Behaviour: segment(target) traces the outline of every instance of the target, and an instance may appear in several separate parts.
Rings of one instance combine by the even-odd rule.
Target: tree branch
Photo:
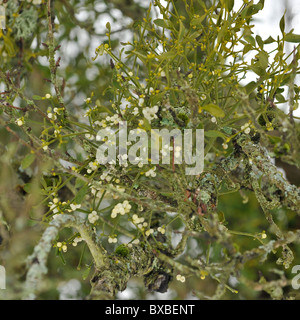
[[[96,268],[102,268],[105,261],[104,253],[100,247],[95,243],[90,234],[91,233],[83,220],[77,217],[69,215],[61,214],[51,221],[48,227],[44,232],[40,241],[36,246],[32,255],[28,257],[28,269],[25,285],[25,292],[24,299],[35,299],[35,293],[38,289],[43,276],[48,272],[47,265],[47,259],[54,242],[60,230],[67,227],[73,227],[77,229],[83,240],[85,240],[89,248],[94,260]]]

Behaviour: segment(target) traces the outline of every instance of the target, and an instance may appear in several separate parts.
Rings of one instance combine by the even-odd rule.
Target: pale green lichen
[[[32,7],[28,8],[26,8],[13,20],[14,22],[12,26],[13,32],[17,33],[16,34],[15,39],[19,39],[23,38],[25,40],[31,37],[37,26],[38,14],[36,8]]]
[[[211,198],[211,197],[210,193],[209,193],[204,190],[200,191],[200,198],[203,203],[208,203]]]

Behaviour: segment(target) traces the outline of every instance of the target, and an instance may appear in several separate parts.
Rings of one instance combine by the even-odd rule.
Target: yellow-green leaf
[[[173,59],[177,54],[178,56],[178,52],[175,50],[170,50],[172,51],[165,52],[158,56],[159,59],[162,60],[168,60],[166,59],[170,60]]]
[[[226,136],[222,133],[220,131],[214,130],[208,130],[210,131],[205,131],[204,134],[207,138],[208,137],[215,138],[220,137],[224,139],[226,139]]]
[[[260,48],[263,49],[264,45],[264,43],[262,39],[258,34],[256,37],[256,41]]]
[[[27,155],[22,161],[21,165],[22,169],[25,169],[29,167],[34,161],[36,156],[34,155],[36,154],[31,153]]]
[[[167,21],[163,19],[157,19],[153,21],[154,23],[155,24],[160,27],[164,28],[168,28],[168,29],[172,28],[172,25],[170,21]]]
[[[264,51],[261,51],[258,55],[259,62],[261,67],[264,69],[266,69],[268,66],[268,53]]]
[[[204,20],[206,16],[207,15],[204,15],[198,18],[193,18],[190,23],[191,26],[197,26],[201,25]]]
[[[180,42],[183,38],[185,34],[185,28],[181,20],[179,20],[180,27],[179,30],[178,39]]]
[[[254,47],[255,47],[256,43],[255,38],[250,35],[246,35],[245,34],[244,39]]]
[[[200,107],[204,110],[207,111],[211,114],[216,117],[220,117],[221,118],[225,116],[225,115],[224,111],[217,105],[215,104],[209,104],[205,106]]]
[[[165,94],[165,92],[160,92],[160,93],[153,95],[150,99],[150,100],[152,104],[153,105],[154,105],[163,99],[163,98]]]
[[[269,38],[264,41],[264,44],[270,44],[275,42],[277,41],[270,36]]]
[[[80,204],[83,200],[88,191],[88,186],[86,185],[82,187],[81,188],[77,193],[75,197],[73,202],[77,204]]]
[[[32,98],[35,100],[41,100],[44,98],[42,97],[37,95],[33,95]]]
[[[230,12],[230,10],[231,12],[234,6],[234,0],[225,0],[224,2],[226,10]]]
[[[258,4],[251,5],[248,7],[247,14],[245,15],[249,16],[247,17],[255,15],[257,13],[261,10],[263,9],[263,5],[262,3],[258,3]]]
[[[276,99],[278,103],[285,103],[286,101],[285,97],[280,93],[277,93],[275,96]]]
[[[280,21],[280,29],[282,33],[283,34],[284,34],[285,26],[285,12]]]
[[[296,43],[300,43],[300,35],[291,33],[290,33],[286,35],[285,40],[287,42]]]

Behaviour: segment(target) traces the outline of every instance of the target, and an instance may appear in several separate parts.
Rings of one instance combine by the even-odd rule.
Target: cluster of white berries
[[[173,147],[168,145],[167,143],[166,145],[164,145],[160,151],[160,154],[161,152],[162,156],[166,156],[170,154],[169,153],[168,151],[173,151]]]
[[[108,243],[117,243],[117,241],[118,241],[116,237],[109,237],[108,239]]]
[[[138,128],[134,130],[130,130],[129,133],[129,134],[135,136],[133,135],[137,135],[141,133],[143,131],[139,128]],[[133,143],[130,143],[126,145],[130,145]]]
[[[144,98],[139,98],[138,103],[139,106],[142,107],[144,103]]]
[[[212,117],[211,120],[212,123],[216,123],[217,121],[216,117]]]
[[[140,241],[138,240],[140,239],[136,239],[134,240],[130,243],[128,245],[129,248],[132,248],[133,244],[138,245]]]
[[[101,198],[102,196],[103,189],[98,188],[94,186],[89,185],[90,189],[92,195],[96,196],[97,198]]]
[[[200,97],[200,98],[202,101],[206,99],[207,97],[203,92]]]
[[[228,144],[227,143],[223,143],[222,146],[224,150],[228,149]]]
[[[58,198],[54,198],[52,202],[49,202],[50,210],[52,210],[55,214],[59,212],[57,205],[59,201],[59,200]]]
[[[98,169],[98,165],[99,165],[97,161],[91,162],[93,161],[89,162],[89,169],[87,169],[87,173],[89,174],[93,172],[91,171],[96,171]]]
[[[115,143],[115,141],[109,140],[111,139],[104,137],[103,139],[100,135],[96,135],[96,141],[103,141],[107,144],[111,144],[114,145]],[[104,130],[107,132],[107,137],[112,137],[116,134],[115,133],[111,128],[109,125],[107,128],[106,126]]]
[[[76,237],[76,239],[75,237],[72,244],[75,248],[77,246],[79,242],[83,241],[84,240],[80,237]]]
[[[74,203],[70,204],[70,207],[72,211],[76,211],[77,209],[81,208],[81,204],[72,204]]]
[[[135,107],[132,113],[134,116],[138,115],[139,114],[139,110],[138,107]]]
[[[94,224],[99,218],[99,217],[96,211],[92,211],[88,216],[88,219],[91,224]]]
[[[145,176],[146,176],[149,177],[147,176],[155,177],[156,175],[156,171],[155,173],[156,167],[153,167],[153,168],[149,170],[146,172],[145,171]]]
[[[264,230],[261,234],[261,238],[264,239],[268,238],[267,237],[267,235],[265,231]]]
[[[47,113],[48,118],[52,120],[56,120],[57,118],[57,114],[59,114],[59,109],[55,107],[52,112],[52,108],[48,108]]]
[[[157,228],[158,232],[160,232],[161,234],[165,234],[166,231],[164,227],[159,227]]]
[[[183,283],[185,282],[185,277],[179,274],[175,277],[177,278],[175,279]]]
[[[175,158],[177,158],[181,157],[181,152],[182,148],[180,146],[176,146],[174,152],[175,150],[174,154]]]
[[[110,117],[111,116],[107,116],[105,120],[108,122],[112,122],[110,123],[113,124],[117,125],[120,121],[121,120],[118,114],[116,114],[112,116]]]
[[[149,89],[149,94],[150,94],[154,93],[154,89],[155,88],[151,87]]]
[[[85,134],[85,137],[90,140],[92,141],[96,139],[96,137],[89,133]]]
[[[137,225],[138,228],[141,229],[144,227],[147,227],[148,225],[148,224],[143,217],[139,218],[137,214],[135,214],[132,216],[132,220],[135,225]]]
[[[165,71],[162,70],[162,68],[159,68],[159,70],[161,77],[166,77],[166,75]]]
[[[95,126],[99,126],[105,128],[107,125],[105,120],[100,120],[102,121],[96,120],[94,123]],[[85,117],[89,115],[85,114],[84,117],[85,115]]]
[[[154,230],[152,229],[148,229],[145,233],[145,234],[147,237],[154,233]]]
[[[55,129],[54,132],[55,137],[58,137],[61,131],[59,129]]]
[[[54,197],[54,199],[48,203],[49,209],[56,215],[53,215],[53,219],[55,219],[57,215],[62,209],[61,210],[60,207],[63,206],[69,206],[69,201],[67,202],[60,202],[58,198],[56,197]],[[70,208],[67,208],[63,209],[64,210],[68,211],[66,212],[71,212],[75,211],[80,208],[81,208],[81,204],[70,203]]]
[[[154,119],[157,118],[156,112],[157,113],[159,108],[156,105],[151,108],[152,107],[147,107],[143,109],[143,113],[145,118],[150,122]]]
[[[144,166],[144,162],[142,157],[137,157],[133,160],[136,162],[137,162],[138,167],[141,168]]]
[[[111,215],[112,218],[116,218],[118,214],[123,215],[130,212],[131,206],[128,200],[124,200],[123,203],[118,203],[113,209]]]
[[[24,123],[23,119],[21,118],[20,118],[16,120],[16,124],[21,127]]]
[[[117,154],[118,161],[119,159],[119,164],[124,167],[126,167],[124,168],[128,167],[127,158],[128,160],[128,155],[126,154],[119,154],[118,156]]]
[[[100,179],[104,181],[104,180],[108,182],[110,182],[112,178],[113,177],[108,174],[111,172],[107,171],[105,171],[101,174]]]
[[[244,124],[246,125],[241,126],[241,130],[245,132],[243,133],[249,134],[251,130],[250,125],[249,123]]]
[[[67,252],[67,245],[60,242],[57,242],[56,244],[57,248],[61,249],[63,252]]]

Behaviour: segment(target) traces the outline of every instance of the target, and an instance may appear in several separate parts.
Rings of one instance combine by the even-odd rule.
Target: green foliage
[[[234,0],[206,1],[169,1],[165,8],[157,0],[147,8],[142,8],[134,2],[110,1],[114,6],[133,21],[126,25],[126,19],[121,21],[121,29],[126,29],[130,35],[124,43],[111,11],[112,19],[99,34],[94,25],[102,17],[96,1],[46,1],[39,5],[26,1],[11,1],[7,7],[7,29],[0,33],[0,78],[2,87],[0,123],[1,173],[0,222],[0,235],[7,241],[2,251],[9,252],[10,246],[18,247],[24,257],[30,253],[26,284],[20,283],[21,290],[9,290],[10,297],[53,297],[53,291],[45,291],[48,267],[51,278],[58,268],[61,278],[82,278],[84,295],[94,299],[112,298],[125,288],[131,278],[142,277],[148,290],[163,293],[171,286],[179,298],[185,298],[192,292],[199,298],[262,298],[263,290],[273,299],[290,299],[295,296],[288,279],[290,268],[299,261],[299,233],[297,222],[300,200],[299,188],[286,180],[270,160],[269,156],[300,169],[299,123],[292,113],[298,108],[299,88],[295,83],[300,55],[299,45],[289,54],[284,53],[285,42],[300,43],[299,35],[285,31],[285,14],[280,21],[281,36],[274,38],[253,35],[253,17],[264,8],[264,1],[245,1],[241,8],[234,10]],[[98,138],[98,130],[108,128],[117,131],[123,120],[128,122],[128,131],[138,128],[148,131],[152,128],[180,130],[202,128],[205,132],[205,171],[197,176],[186,176],[184,165],[140,163],[126,166],[119,161],[104,165],[97,163],[97,150],[102,143]],[[8,253],[7,264],[19,268],[23,260]],[[79,30],[90,40],[102,39],[96,48],[91,48],[92,40],[83,45]],[[92,16],[83,23],[75,13],[84,8]],[[52,247],[60,259],[46,259]],[[241,85],[253,72],[257,80]],[[286,114],[277,105],[287,103],[289,109]],[[65,53],[70,44],[75,46],[71,56]],[[58,278],[50,286],[56,292]],[[43,231],[41,242],[33,249]],[[230,284],[232,279],[238,280],[236,285]],[[174,160],[176,150],[170,150]],[[94,265],[94,276],[89,275]],[[180,240],[174,245],[176,236]]]
[[[120,255],[124,257],[128,256],[129,254],[129,249],[125,246],[127,245],[121,244],[123,245],[119,245],[115,250],[115,253],[118,255]]]

